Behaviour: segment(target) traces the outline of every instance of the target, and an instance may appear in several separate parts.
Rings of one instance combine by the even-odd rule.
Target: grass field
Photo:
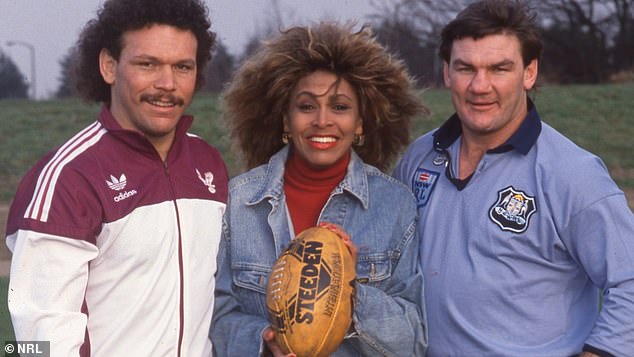
[[[617,183],[628,195],[631,207],[634,202],[634,114],[634,82],[618,84],[601,85],[545,86],[536,91],[534,98],[542,118],[582,147],[598,155],[604,160]],[[100,107],[94,105],[87,105],[75,99],[34,102],[23,100],[0,100],[0,207],[8,205],[23,174],[45,153],[63,142],[73,134],[93,121]],[[240,167],[230,152],[230,140],[221,120],[221,109],[216,94],[199,94],[188,111],[196,117],[192,132],[205,138],[220,150],[233,176],[240,171]],[[414,137],[435,127],[449,116],[453,111],[448,93],[441,89],[430,89],[420,94],[433,113],[429,118],[422,118],[414,123]],[[6,307],[7,278],[0,278],[0,332],[5,340],[13,337]],[[0,217],[0,231],[4,232],[5,217]]]
[[[545,86],[539,89],[534,97],[543,119],[569,137],[579,145],[597,154],[605,161],[618,184],[625,190],[634,191],[634,157],[633,153],[634,138],[634,83],[601,85]],[[8,100],[0,101],[0,204],[9,202],[22,175],[45,153],[64,141],[79,129],[93,121],[100,108],[96,105],[87,105],[75,99],[36,102]],[[192,131],[215,145],[223,154],[232,175],[239,172],[239,165],[230,152],[230,141],[221,119],[221,109],[216,95],[204,93],[197,96],[189,110],[196,118]],[[414,126],[414,137],[419,135],[436,126],[454,112],[446,90],[432,89],[422,92],[422,100],[432,109],[432,115],[428,118],[417,120]]]
[[[0,303],[2,308],[0,308],[0,342],[4,347],[4,342],[7,341],[14,340],[14,336],[10,318],[7,307],[7,296],[6,292],[8,287],[8,283],[9,279],[6,277],[0,277],[0,289],[3,293],[0,296]]]

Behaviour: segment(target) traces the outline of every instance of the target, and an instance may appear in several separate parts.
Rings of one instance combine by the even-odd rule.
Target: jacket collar
[[[285,163],[288,157],[290,145],[286,145],[279,151],[271,157],[265,168],[265,178],[260,188],[252,198],[247,201],[247,205],[254,205],[266,199],[270,199],[277,200],[281,199],[283,191],[283,180]],[[346,191],[359,200],[364,208],[367,209],[369,201],[369,191],[366,170],[366,166],[353,149],[345,177],[334,189],[333,194],[340,194]]]
[[[104,104],[98,117],[98,120],[107,131],[116,138],[122,141],[131,147],[140,152],[152,155],[157,155],[156,151],[152,144],[147,140],[143,134],[137,131],[122,128],[110,111],[108,105]],[[193,117],[189,115],[184,115],[179,120],[176,126],[176,130],[173,143],[168,156],[169,158],[172,152],[179,150],[182,140],[186,135],[193,122]]]
[[[517,131],[503,144],[487,151],[491,153],[500,153],[515,150],[525,155],[527,154],[535,143],[541,131],[541,119],[534,104],[530,98],[528,100],[528,113]],[[434,140],[434,148],[437,150],[445,150],[459,138],[462,132],[459,116],[455,113],[433,134]]]

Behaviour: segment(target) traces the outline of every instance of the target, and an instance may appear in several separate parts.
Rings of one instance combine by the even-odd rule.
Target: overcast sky
[[[59,62],[74,44],[83,25],[94,16],[103,0],[0,0],[0,49],[14,61],[29,83],[31,79],[30,50],[24,45],[7,46],[7,41],[21,41],[32,45],[35,50],[35,73],[37,97],[41,99],[48,98],[56,91],[61,71]],[[233,55],[240,55],[247,41],[256,33],[264,29],[274,15],[271,4],[274,0],[206,0],[210,13],[212,28]],[[324,19],[345,21],[354,20],[363,23],[368,21],[367,16],[375,11],[371,0],[277,0],[282,11],[282,19],[285,26]]]

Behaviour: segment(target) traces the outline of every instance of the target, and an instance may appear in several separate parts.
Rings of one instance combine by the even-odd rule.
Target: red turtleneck
[[[334,188],[342,181],[345,176],[350,158],[350,153],[341,158],[334,164],[328,168],[319,170],[312,167],[302,158],[298,155],[291,152],[285,166],[284,181],[284,188],[287,205],[296,235],[308,228],[315,226],[322,209]]]

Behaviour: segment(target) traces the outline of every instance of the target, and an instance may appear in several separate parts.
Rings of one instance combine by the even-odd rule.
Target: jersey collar
[[[503,144],[495,148],[488,150],[489,153],[501,153],[514,150],[526,155],[535,143],[541,131],[541,119],[534,104],[530,98],[528,98],[528,114],[516,132]],[[434,141],[434,147],[438,150],[445,150],[460,137],[462,131],[458,115],[455,112],[446,122],[441,125],[437,131],[433,133]]]
[[[121,126],[113,116],[107,104],[103,104],[99,115],[98,120],[109,133],[120,140],[124,142],[129,146],[140,152],[144,152],[150,155],[156,155],[158,154],[150,142],[145,137],[143,134],[137,131],[124,129]],[[173,143],[168,154],[168,159],[172,154],[172,152],[179,150],[181,143],[186,135],[193,122],[193,116],[189,115],[183,115],[177,124]]]

